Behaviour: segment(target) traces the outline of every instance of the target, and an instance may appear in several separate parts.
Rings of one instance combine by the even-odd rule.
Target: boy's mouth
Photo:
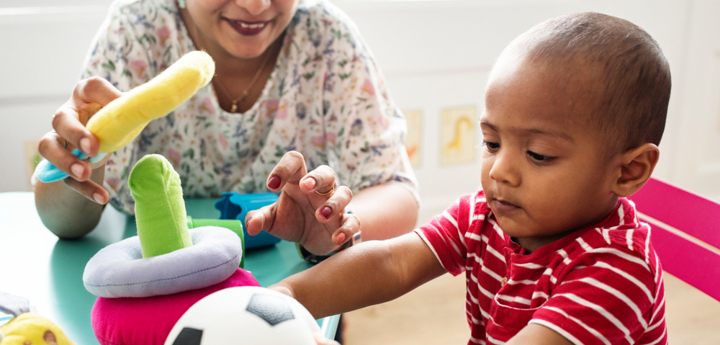
[[[507,201],[495,198],[491,200],[492,204],[492,208],[494,212],[498,213],[502,213],[511,212],[520,209],[520,207],[514,204]]]

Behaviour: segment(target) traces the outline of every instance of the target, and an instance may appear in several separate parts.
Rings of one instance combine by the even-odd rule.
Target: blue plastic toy
[[[37,166],[35,172],[35,176],[40,182],[47,183],[55,182],[64,179],[68,177],[69,175],[58,168],[45,159],[43,159]],[[90,158],[91,162],[95,163],[99,161],[105,157],[108,153],[100,153],[95,156]],[[78,149],[73,149],[72,154],[82,159],[87,159],[89,157],[83,153]]]
[[[235,219],[239,220],[244,224],[245,219],[248,212],[276,202],[278,199],[277,195],[271,193],[241,194],[234,192],[221,193],[223,197],[215,203],[215,208],[221,212],[220,219]],[[244,226],[243,228],[244,239],[245,241],[244,245],[245,249],[274,245],[280,241],[280,239],[271,235],[266,232],[262,232],[254,236],[249,235]]]

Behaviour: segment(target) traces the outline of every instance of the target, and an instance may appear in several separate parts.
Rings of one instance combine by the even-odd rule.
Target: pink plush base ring
[[[169,295],[140,298],[108,298],[98,297],[91,314],[91,321],[94,332],[101,345],[162,345],[175,324],[180,318],[191,306],[204,297],[214,292],[231,287],[244,286],[260,286],[253,276],[245,270],[238,268],[229,278],[222,282],[208,287]]]

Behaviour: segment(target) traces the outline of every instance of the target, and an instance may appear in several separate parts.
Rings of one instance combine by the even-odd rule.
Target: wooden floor
[[[465,275],[456,277],[447,274],[422,286],[408,294],[388,303],[366,308],[345,314],[344,345],[378,345],[382,344],[405,345],[426,345],[467,344],[470,334],[464,311],[465,301]],[[665,272],[666,300],[666,315],[669,339],[671,345],[720,345],[720,303],[669,274]],[[423,214],[421,209],[421,221],[428,221],[430,216]]]

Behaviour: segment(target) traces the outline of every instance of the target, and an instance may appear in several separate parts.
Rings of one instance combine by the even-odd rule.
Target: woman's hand
[[[263,230],[281,239],[300,243],[313,254],[324,255],[336,250],[353,236],[360,228],[359,219],[354,215],[345,213],[345,208],[352,199],[352,193],[346,186],[338,186],[333,170],[327,166],[321,166],[308,174],[303,157],[300,153],[293,151],[286,153],[271,173],[267,181],[268,188],[273,191],[282,191],[277,202],[254,211],[249,212],[245,220],[247,230],[250,235],[256,235]]]
[[[47,133],[39,142],[39,153],[51,163],[70,176],[63,181],[71,188],[75,190],[88,199],[100,204],[105,204],[109,197],[107,191],[99,184],[89,179],[93,170],[104,166],[110,155],[96,163],[92,163],[87,160],[82,160],[71,153],[73,149],[78,148],[89,157],[95,156],[98,152],[99,143],[97,139],[84,125],[98,110],[123,94],[103,78],[94,77],[78,82],[70,99],[58,109],[53,116],[52,125],[54,130]]]

